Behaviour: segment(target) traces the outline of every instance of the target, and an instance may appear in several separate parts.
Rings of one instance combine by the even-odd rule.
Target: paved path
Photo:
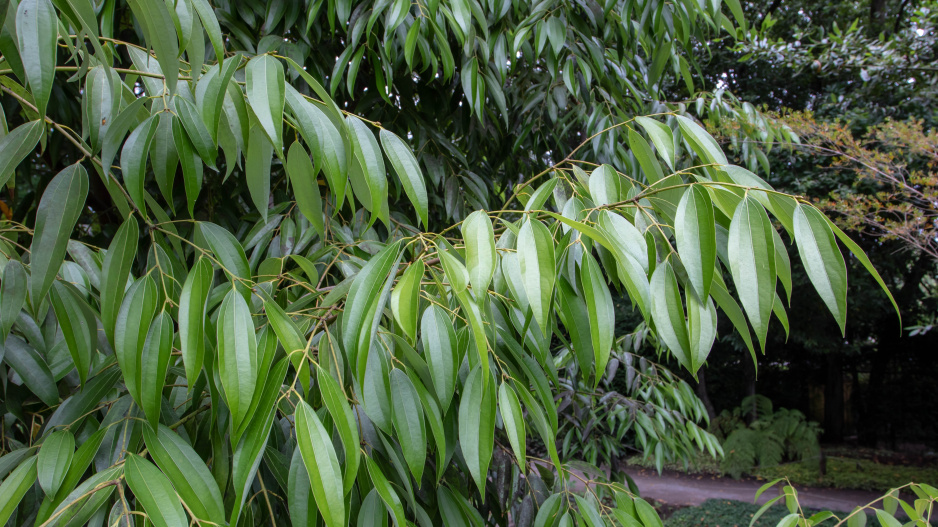
[[[698,505],[710,498],[737,500],[751,503],[757,491],[765,482],[752,480],[737,480],[706,475],[689,475],[671,472],[667,472],[659,476],[656,471],[629,466],[626,471],[636,483],[642,496],[674,506],[689,506]],[[875,492],[822,488],[812,488],[796,486],[802,507],[835,511],[851,511],[854,507],[867,504],[881,495]],[[781,493],[781,485],[760,495],[759,503],[763,503]]]

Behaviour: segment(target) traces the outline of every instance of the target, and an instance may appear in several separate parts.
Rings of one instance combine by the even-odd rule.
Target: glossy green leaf
[[[348,494],[352,489],[357,476],[361,458],[360,439],[357,419],[351,408],[341,387],[333,377],[322,369],[317,368],[317,378],[324,406],[328,409],[342,442],[345,453],[344,458],[344,476],[343,480],[344,494]]]
[[[659,339],[669,348],[682,363],[690,363],[690,343],[680,291],[672,268],[669,261],[659,265],[653,275],[650,285],[652,302],[651,310]]]
[[[205,258],[199,258],[188,274],[180,294],[178,319],[181,353],[189,386],[194,386],[202,369],[205,353],[205,325],[206,303],[211,289],[213,271],[211,263]]]
[[[675,222],[675,234],[677,249],[694,291],[699,299],[708,297],[715,267],[717,254],[714,215],[713,207],[709,195],[706,190],[694,184],[685,191],[678,206]]]
[[[24,306],[27,294],[28,278],[25,268],[18,260],[11,260],[6,265],[2,274],[2,282],[0,282],[0,346],[4,342],[12,327]]]
[[[245,279],[250,279],[251,274],[249,265],[243,248],[236,238],[227,230],[213,223],[201,222],[199,226],[203,235],[222,268],[226,273],[236,278]]]
[[[285,101],[285,80],[283,68],[279,61],[270,55],[261,55],[248,62],[246,69],[246,77],[247,97],[263,130],[267,135],[279,155],[283,148],[282,132],[283,112]]]
[[[728,254],[731,273],[742,305],[761,345],[764,350],[769,321],[775,297],[776,281],[774,238],[771,233],[772,226],[764,209],[753,197],[748,197],[739,204],[734,215],[729,229]]]
[[[61,485],[75,453],[75,438],[69,431],[62,430],[53,433],[44,440],[38,453],[36,466],[39,483],[45,493],[49,496],[55,496]]]
[[[217,149],[209,132],[197,108],[185,98],[177,97],[175,99],[177,117],[191,144],[201,160],[210,168],[215,169],[215,162],[217,155]],[[177,149],[180,145],[180,140],[177,140]],[[184,153],[180,151],[180,158]]]
[[[89,374],[96,349],[97,337],[97,322],[91,309],[80,296],[71,285],[56,281],[50,291],[50,298],[58,322],[79,377],[80,382],[83,386]]]
[[[114,346],[114,331],[117,315],[123,300],[130,271],[137,253],[139,230],[136,218],[130,217],[121,225],[110,244],[102,266],[102,278],[100,294],[100,314],[103,327],[110,343]]]
[[[457,367],[456,337],[452,322],[444,310],[436,304],[432,304],[424,311],[421,321],[421,333],[425,356],[433,382],[433,387],[444,413],[448,410],[455,391]]]
[[[374,487],[385,506],[393,515],[396,526],[403,527],[407,524],[405,519],[403,506],[397,493],[391,485],[379,467],[370,457],[366,457],[366,466]]]
[[[153,116],[132,131],[128,137],[121,152],[121,171],[127,191],[137,208],[146,216],[145,185],[146,165],[151,144],[156,132],[158,124],[157,116]]]
[[[555,278],[554,241],[548,229],[538,220],[529,218],[523,225],[518,236],[517,249],[521,276],[528,299],[541,332],[546,336],[549,326],[549,316]]]
[[[141,360],[142,351],[150,328],[150,324],[156,314],[158,294],[156,283],[149,274],[135,281],[127,291],[117,316],[114,333],[115,353],[129,393],[137,401],[141,400],[142,365]]]
[[[36,308],[48,291],[65,256],[68,240],[84,207],[89,185],[87,173],[80,164],[73,164],[60,171],[50,182],[43,193],[36,211],[35,230],[30,250],[31,255],[30,272],[30,298]]]
[[[843,257],[838,247],[832,231],[822,214],[812,206],[799,204],[794,215],[794,226],[795,238],[801,259],[810,280],[839,325],[841,332],[845,333],[846,317],[847,271]]]
[[[425,270],[425,264],[421,260],[408,266],[391,293],[390,302],[391,310],[396,322],[412,343],[416,341],[417,329],[419,314],[421,283]]]
[[[453,293],[458,294],[466,290],[469,283],[470,277],[465,264],[452,252],[444,246],[439,246],[438,249],[439,258],[443,268],[445,276],[452,289]]]
[[[165,77],[165,85],[171,95],[175,93],[178,79],[179,65],[179,44],[171,13],[165,3],[142,0],[128,0],[128,4],[141,25],[148,45],[154,50],[161,69]]]
[[[142,505],[150,521],[157,527],[186,527],[189,523],[184,510],[169,479],[160,470],[147,460],[134,454],[128,454],[124,466],[124,478],[137,499]]]
[[[361,183],[356,187],[356,176],[349,174],[355,195],[372,214],[372,218],[380,218],[386,225],[389,221],[387,214],[388,184],[383,156],[373,133],[362,120],[355,117],[348,117],[347,122],[355,158],[361,171]],[[354,165],[349,171],[354,171]]]
[[[484,495],[487,472],[493,453],[495,424],[496,402],[495,387],[489,382],[487,388],[482,376],[489,373],[477,367],[468,375],[460,397],[459,416],[459,444],[470,473],[480,492]]]
[[[527,446],[525,428],[525,419],[517,396],[512,388],[506,383],[502,383],[499,388],[498,395],[498,406],[510,444],[518,462],[518,467],[526,467],[526,450]]]
[[[416,159],[410,147],[399,137],[386,129],[382,129],[379,134],[381,144],[405,191],[424,226],[428,226],[428,199],[424,176]]]
[[[28,122],[19,126],[4,136],[0,137],[0,187],[4,186],[13,176],[16,169],[29,154],[34,151],[44,130],[44,123],[39,120]]]
[[[24,0],[17,6],[16,17],[16,25],[19,51],[32,94],[40,115],[45,116],[53,85],[56,63],[56,42],[58,35],[58,20],[52,2],[48,0]]]
[[[271,180],[271,167],[274,148],[263,130],[256,126],[251,128],[248,141],[245,165],[245,176],[250,195],[255,207],[261,215],[262,220],[266,222],[269,208]]]
[[[466,262],[469,275],[469,279],[476,297],[481,300],[491,281],[497,261],[495,246],[495,238],[492,223],[486,212],[481,210],[471,213],[462,223],[462,233],[466,249]]]
[[[290,180],[297,205],[300,211],[312,225],[321,238],[325,238],[325,230],[322,200],[315,171],[308,153],[299,142],[294,142],[289,149],[286,168]]]
[[[638,116],[636,120],[642,127],[652,141],[659,155],[665,162],[672,171],[675,170],[675,151],[672,133],[670,128],[664,124],[651,118]]]
[[[376,314],[380,314],[386,300],[387,293],[382,294],[382,287],[386,290],[390,288],[390,283],[385,283],[400,259],[400,241],[389,245],[376,255],[372,257],[355,277],[349,290],[342,321],[342,338],[343,348],[354,364],[359,355],[368,349],[373,336],[377,329]]]
[[[346,512],[344,499],[342,478],[337,456],[332,444],[331,439],[316,414],[304,401],[300,401],[296,410],[296,424],[297,444],[308,473],[313,494],[318,508],[327,527],[340,527],[346,525]]]
[[[0,524],[6,525],[8,521],[13,514],[23,498],[36,481],[37,475],[37,457],[34,456],[26,459],[14,470],[7,477],[0,486]]]
[[[621,183],[619,175],[613,167],[609,165],[602,165],[591,173],[589,180],[589,187],[590,195],[594,203],[598,206],[608,205],[619,201]]]
[[[217,331],[218,353],[218,372],[226,397],[226,401],[231,412],[233,428],[237,431],[248,416],[248,410],[256,388],[258,373],[256,336],[250,310],[244,298],[233,288],[226,295],[219,310]]]
[[[391,382],[393,417],[393,421],[396,437],[402,448],[405,460],[416,481],[421,480],[426,461],[427,439],[423,408],[416,389],[411,381],[405,373],[399,369],[393,369],[390,376]]]
[[[585,253],[583,257],[580,275],[584,297],[589,319],[589,330],[593,352],[593,364],[595,368],[595,385],[603,377],[610,355],[614,339],[615,319],[615,313],[611,295],[600,267],[591,254]],[[590,364],[580,364],[581,368],[588,372]]]
[[[172,318],[167,312],[161,311],[153,321],[146,336],[142,349],[140,363],[141,379],[139,404],[143,410],[151,428],[155,429],[158,425],[161,409],[163,389],[172,351],[174,331]]]

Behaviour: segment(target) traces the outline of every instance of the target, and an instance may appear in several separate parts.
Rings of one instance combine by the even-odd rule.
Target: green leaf
[[[2,282],[0,282],[0,333],[0,347],[1,347],[24,306],[27,294],[28,277],[24,267],[18,260],[10,260],[4,269],[2,275]]]
[[[248,410],[254,394],[258,375],[257,357],[258,353],[254,325],[249,307],[239,292],[233,288],[225,297],[219,310],[217,331],[218,353],[218,372],[232,417],[233,430],[239,430],[248,417]]]
[[[673,137],[671,129],[663,123],[648,117],[639,116],[635,119],[642,127],[654,144],[659,155],[673,172],[675,169],[675,151]]]
[[[166,475],[187,507],[197,519],[210,521],[217,524],[224,524],[225,518],[223,500],[217,484],[205,463],[190,445],[168,427],[160,425],[155,432],[145,427],[143,432],[148,452],[162,472]]]
[[[162,401],[162,393],[169,364],[173,345],[174,328],[171,316],[162,310],[152,322],[143,345],[140,364],[141,379],[139,403],[149,423],[151,428],[155,429],[158,425]]]
[[[189,524],[184,510],[169,479],[156,467],[145,459],[129,452],[124,465],[124,478],[137,499],[142,505],[150,521],[157,527],[185,527]]]
[[[519,400],[513,389],[506,383],[502,383],[499,388],[498,397],[498,406],[509,441],[517,459],[519,467],[526,467],[526,440],[524,416],[522,412]]]
[[[889,299],[893,306],[901,323],[901,312],[893,296],[880,275],[873,266],[868,257],[856,243],[851,239],[831,220],[825,217],[828,224],[834,233],[840,240],[851,252],[878,283]]]
[[[555,279],[555,269],[554,242],[548,229],[540,221],[530,217],[522,226],[517,241],[517,250],[521,275],[525,290],[536,321],[545,337],[548,333],[550,308]]]
[[[377,328],[378,319],[386,301],[387,293],[382,293],[382,287],[386,291],[390,289],[390,283],[386,283],[399,260],[401,243],[397,242],[389,245],[376,255],[371,258],[355,277],[349,290],[342,319],[342,339],[343,347],[351,362],[356,365],[359,354],[367,352]]]
[[[171,208],[173,207],[173,185],[179,162],[174,136],[174,115],[168,112],[160,112],[158,119],[158,124],[150,148],[150,158],[155,180],[164,199]]]
[[[621,183],[619,175],[613,167],[609,165],[602,165],[591,173],[589,180],[589,187],[590,195],[594,203],[597,207],[611,204],[620,201],[620,193]]]
[[[693,185],[684,192],[678,207],[675,222],[675,236],[678,253],[690,280],[690,284],[699,299],[708,298],[716,262],[716,236],[713,206],[707,190],[697,185]]]
[[[377,464],[370,457],[366,457],[366,463],[367,469],[375,489],[388,511],[393,514],[396,527],[405,527],[407,524],[405,519],[403,506],[399,497]]]
[[[17,6],[16,19],[16,33],[18,40],[18,48],[28,82],[40,116],[45,116],[53,85],[56,63],[56,42],[58,35],[58,22],[52,2],[48,0],[24,0]]]
[[[50,296],[56,317],[79,377],[80,383],[83,387],[89,373],[96,348],[97,338],[97,322],[91,309],[70,284],[57,281],[53,283]]]
[[[676,115],[675,118],[678,122],[684,139],[689,143],[691,147],[698,156],[707,163],[715,165],[717,170],[728,164],[728,162],[725,155],[716,142],[702,127],[687,117]]]
[[[176,115],[193,147],[201,160],[212,169],[216,169],[215,162],[217,155],[217,149],[212,137],[196,107],[186,99],[181,97],[175,97],[175,103]],[[185,169],[185,162],[183,151],[178,150]],[[181,140],[177,139],[177,150]]]
[[[438,253],[444,272],[444,274],[452,289],[453,293],[458,294],[466,290],[470,278],[466,266],[443,244],[438,245]]]
[[[166,87],[171,95],[175,93],[178,79],[179,65],[179,45],[172,17],[165,3],[145,0],[128,0],[131,9],[141,26],[147,43],[154,51],[165,78]]]
[[[580,276],[589,319],[589,327],[592,346],[595,371],[595,378],[594,385],[598,385],[599,381],[604,375],[613,344],[615,324],[615,311],[607,284],[599,265],[590,253],[583,253]],[[580,366],[584,371],[589,372],[589,364],[581,364]]]
[[[354,154],[362,173],[362,183],[356,187],[356,176],[350,176],[355,194],[364,207],[372,213],[372,223],[375,218],[380,218],[386,225],[390,222],[387,213],[388,185],[383,157],[373,133],[367,127],[364,122],[353,116],[349,116],[347,120],[350,137],[354,150]],[[355,171],[354,166],[349,169]]]
[[[215,52],[217,60],[220,66],[224,60],[224,43],[219,24],[211,6],[207,0],[190,0],[192,6],[196,11],[207,34]]]
[[[31,255],[30,264],[31,277],[30,282],[30,296],[34,307],[38,307],[48,291],[63,261],[67,248],[67,242],[83,209],[88,192],[88,177],[84,168],[79,164],[73,164],[60,171],[50,182],[43,193],[36,211],[35,229],[30,251]]]
[[[716,336],[717,322],[717,314],[712,300],[708,296],[702,301],[691,291],[685,294],[686,299],[688,335],[690,347],[689,361],[685,366],[694,376],[701,366],[702,367],[712,347]]]
[[[353,412],[339,383],[328,373],[317,366],[317,378],[323,403],[332,417],[345,451],[344,462],[344,495],[350,493],[354,485],[357,476],[361,458],[360,439],[357,418]]]
[[[200,222],[199,226],[212,251],[225,272],[237,278],[249,280],[251,276],[250,268],[243,248],[236,238],[227,230],[215,224],[206,222]]]
[[[472,333],[472,341],[474,342],[480,365],[484,371],[488,371],[489,364],[488,349],[488,341],[485,328],[485,324],[479,304],[473,299],[467,291],[463,291],[456,295],[464,316],[467,321]],[[483,382],[488,383],[488,377],[483,377]],[[474,363],[470,358],[470,364]]]
[[[115,353],[128,390],[134,400],[140,401],[142,373],[141,355],[151,323],[156,313],[158,293],[156,283],[149,274],[134,282],[128,290],[119,310],[116,321],[114,334],[115,346]]]
[[[380,140],[385,153],[398,176],[405,191],[424,226],[428,227],[428,200],[424,176],[416,159],[410,147],[399,137],[386,129],[382,129],[379,134]],[[402,0],[399,4],[406,4]]]
[[[681,363],[686,365],[690,364],[690,338],[687,332],[684,310],[676,278],[670,263],[666,261],[658,266],[652,277],[650,285],[652,302],[651,309],[658,337],[672,352]]]
[[[37,457],[37,468],[39,484],[48,496],[55,496],[64,479],[75,452],[75,439],[71,432],[60,430],[49,435],[43,442]]]
[[[534,191],[525,203],[525,212],[541,210],[546,202],[550,197],[556,186],[559,180],[558,178],[552,178],[543,184]]]
[[[412,343],[416,341],[417,329],[419,314],[421,282],[425,271],[425,265],[421,259],[409,265],[391,293],[390,302],[392,313],[397,323]]]
[[[346,514],[343,493],[343,485],[337,456],[330,435],[325,429],[316,414],[305,401],[300,400],[297,406],[295,415],[296,423],[297,444],[308,473],[313,494],[318,508],[327,527],[341,527],[346,525]]]
[[[483,375],[488,375],[488,370],[483,371],[481,367],[476,367],[469,373],[461,395],[458,418],[459,430],[459,444],[470,473],[480,492],[484,497],[488,467],[493,454],[496,404],[495,390],[491,383],[484,383]]]
[[[100,312],[102,325],[110,343],[114,346],[114,331],[117,315],[124,297],[128,278],[136,255],[139,235],[139,229],[136,218],[128,217],[117,231],[106,253],[102,267],[102,278],[100,294]]]
[[[202,369],[205,351],[205,330],[204,325],[207,299],[211,290],[213,269],[208,259],[200,257],[188,274],[180,295],[178,320],[181,352],[186,374],[187,382],[190,387],[194,386]]]
[[[315,171],[309,155],[299,142],[294,142],[289,149],[286,168],[292,187],[298,208],[314,228],[321,238],[325,238],[324,214],[323,213],[322,200]]]
[[[248,100],[263,130],[267,135],[280,157],[283,147],[282,133],[283,113],[285,101],[285,80],[283,68],[279,61],[270,55],[260,55],[249,61],[246,67],[246,88]]]
[[[799,204],[794,213],[794,235],[805,270],[814,287],[836,320],[843,335],[845,332],[846,316],[847,272],[844,260],[832,231],[823,215],[811,205]]]
[[[249,135],[245,165],[245,177],[250,195],[254,205],[260,214],[263,222],[267,221],[270,197],[271,175],[272,158],[274,149],[263,130],[253,125]]]
[[[336,200],[336,209],[340,209],[345,199],[348,180],[348,161],[346,157],[346,146],[337,127],[318,106],[306,100],[291,86],[287,85],[287,101],[295,117],[301,134],[311,151],[316,166],[322,169]],[[344,122],[338,122],[344,129]]]
[[[121,171],[127,191],[137,208],[146,217],[145,187],[146,163],[152,140],[157,130],[158,120],[157,115],[149,118],[131,132],[127,139],[121,152]]]
[[[406,373],[399,369],[393,369],[390,374],[393,413],[392,420],[396,432],[396,438],[400,444],[407,464],[416,481],[421,481],[426,461],[427,444],[426,429],[423,408],[416,389]]]
[[[650,147],[643,137],[635,131],[630,129],[628,134],[630,149],[635,156],[639,163],[647,181],[650,185],[654,185],[664,177],[660,165],[654,158]]]
[[[48,365],[39,353],[17,336],[9,335],[5,344],[5,352],[4,361],[19,375],[23,382],[41,401],[50,406],[54,406],[59,400],[58,391],[53,377]]]
[[[771,233],[772,226],[764,209],[752,196],[747,196],[738,206],[730,225],[728,241],[728,254],[731,273],[742,305],[764,351],[769,322],[775,297],[776,280],[774,239]]]
[[[469,279],[476,297],[481,301],[491,282],[497,261],[494,232],[491,220],[485,211],[479,210],[472,213],[462,222],[462,233],[466,250],[466,263],[469,275]]]
[[[434,389],[441,406],[442,412],[446,413],[452,400],[456,385],[457,365],[456,336],[452,323],[445,311],[436,304],[432,304],[424,311],[421,321],[421,332],[424,349],[425,358],[430,371]]]
[[[0,486],[0,524],[5,525],[16,510],[20,502],[35,482],[37,477],[37,457],[29,457],[13,470]]]
[[[39,120],[28,122],[19,126],[7,134],[0,138],[0,187],[6,185],[19,165],[35,148],[44,131],[44,123]]]
[[[187,199],[187,205],[190,215],[194,217],[194,206],[201,189],[203,178],[203,162],[196,152],[193,144],[179,119],[173,119],[173,137],[180,164],[182,168],[184,185]]]

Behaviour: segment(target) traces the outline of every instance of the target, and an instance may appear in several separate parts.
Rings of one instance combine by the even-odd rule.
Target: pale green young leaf
[[[375,461],[371,457],[366,457],[366,464],[369,475],[376,491],[388,510],[392,513],[396,527],[404,527],[408,524],[405,519],[403,504],[401,502],[400,498]]]
[[[513,389],[506,383],[502,383],[499,388],[498,397],[498,406],[510,444],[518,462],[518,467],[526,467],[526,446],[525,419],[521,409],[520,403]]]
[[[619,175],[615,169],[609,165],[602,165],[590,173],[589,185],[590,196],[596,206],[608,205],[619,201],[621,187],[621,183]]]
[[[449,284],[452,289],[453,293],[458,294],[466,290],[470,279],[468,271],[466,267],[460,259],[445,245],[441,244],[438,248],[438,255],[444,271],[444,274]]]
[[[341,527],[346,525],[346,513],[343,495],[343,484],[337,456],[330,435],[325,429],[316,414],[302,399],[295,410],[297,444],[308,473],[312,491],[318,508],[327,527]]]
[[[87,173],[80,164],[73,164],[60,171],[50,182],[43,193],[36,211],[35,229],[30,251],[30,296],[34,307],[38,307],[53,282],[66,253],[68,240],[84,207],[89,185]]]
[[[425,264],[420,260],[408,266],[391,293],[390,302],[392,313],[397,323],[412,343],[416,341],[417,329],[419,314],[421,282],[425,271]]]

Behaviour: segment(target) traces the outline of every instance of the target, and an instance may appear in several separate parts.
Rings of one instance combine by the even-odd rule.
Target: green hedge
[[[666,527],[749,527],[750,521],[761,506],[751,503],[730,500],[710,499],[698,506],[680,509],[664,521]],[[755,522],[754,527],[774,527],[789,513],[781,501],[774,505]],[[817,512],[806,508],[805,513],[809,516]],[[830,520],[818,525],[831,526],[834,522]]]
[[[757,470],[755,474],[769,480],[787,476],[793,483],[815,487],[845,488],[883,492],[910,482],[925,483],[935,486],[938,482],[938,467],[919,467],[881,464],[870,460],[849,458],[827,457],[827,472],[823,479],[819,477],[817,460],[813,460]]]

